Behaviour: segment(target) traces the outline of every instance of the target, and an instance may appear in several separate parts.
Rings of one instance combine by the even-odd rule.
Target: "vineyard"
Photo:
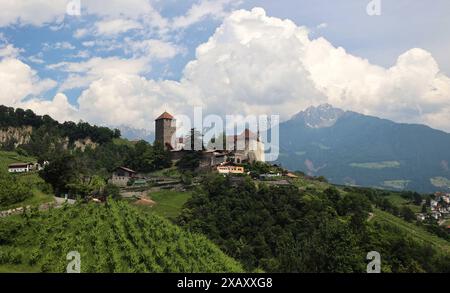
[[[110,200],[106,205],[80,204],[71,207],[67,206],[44,213],[29,211],[22,215],[0,220],[0,268],[13,266],[27,268],[31,271],[46,272],[65,272],[68,262],[65,256],[72,251],[79,251],[81,258],[81,272],[119,272],[123,273],[148,272],[243,272],[241,265],[226,255],[217,247],[203,236],[187,232],[156,215],[143,215],[124,202]]]

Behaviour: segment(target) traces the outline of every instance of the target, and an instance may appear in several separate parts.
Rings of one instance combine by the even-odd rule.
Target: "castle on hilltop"
[[[265,147],[259,136],[259,132],[256,134],[247,129],[238,135],[226,136],[223,143],[224,148],[217,148],[209,145],[205,146],[203,142],[203,138],[202,134],[192,128],[190,135],[183,137],[176,138],[176,122],[175,117],[167,112],[165,112],[155,119],[155,143],[163,145],[165,149],[171,152],[173,161],[180,159],[186,154],[194,151],[198,151],[202,153],[201,167],[214,167],[229,161],[237,164],[246,163],[252,163],[258,161],[265,161]]]

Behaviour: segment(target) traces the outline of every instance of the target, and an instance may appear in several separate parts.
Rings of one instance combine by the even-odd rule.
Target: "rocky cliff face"
[[[2,145],[7,143],[14,142],[14,146],[16,147],[20,145],[26,144],[30,141],[33,128],[30,126],[25,126],[21,127],[9,127],[1,129],[0,130],[0,144],[3,144]]]
[[[91,138],[84,138],[86,139],[81,139],[74,142],[74,148],[79,149],[84,152],[85,150],[88,146],[94,149],[98,146],[98,144],[92,141]]]
[[[8,145],[12,147],[12,144],[14,144],[14,148],[17,148],[18,146],[26,144],[30,142],[33,131],[33,128],[30,126],[25,126],[21,127],[9,127],[0,129],[0,146]],[[85,150],[88,146],[94,149],[99,145],[91,140],[91,138],[86,138],[84,139],[79,139],[73,143],[73,148],[78,149]],[[69,149],[69,137],[60,138],[59,142],[62,143],[65,149]]]

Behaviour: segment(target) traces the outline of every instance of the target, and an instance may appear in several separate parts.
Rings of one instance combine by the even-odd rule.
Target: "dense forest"
[[[378,251],[383,259],[382,272],[450,272],[450,253],[417,241],[398,229],[395,225],[383,224],[369,221],[372,210],[380,200],[376,195],[369,193],[357,193],[351,189],[343,193],[332,187],[322,192],[315,189],[301,191],[294,186],[280,187],[262,185],[258,186],[248,178],[237,181],[213,175],[204,181],[203,185],[187,204],[178,220],[179,224],[190,231],[203,233],[221,247],[223,251],[241,261],[247,270],[261,269],[268,272],[366,272],[366,254],[371,251]]]
[[[243,272],[240,264],[223,253],[212,243],[203,236],[186,232],[156,215],[142,215],[126,203],[109,200],[106,205],[82,204],[73,207],[67,206],[45,212],[29,211],[20,216],[0,220],[0,265],[5,264],[31,271],[42,272],[65,272],[67,264],[66,255],[72,251],[79,251],[81,258],[81,272],[183,272],[187,273],[198,272]]]

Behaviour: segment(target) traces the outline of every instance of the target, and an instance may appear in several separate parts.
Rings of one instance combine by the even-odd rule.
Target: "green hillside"
[[[6,170],[9,164],[16,163],[37,162],[36,158],[30,156],[26,156],[20,155],[16,152],[8,151],[0,151],[0,167],[2,170]]]
[[[53,201],[53,195],[50,185],[45,183],[45,181],[35,172],[23,174],[8,174],[7,168],[9,164],[20,162],[37,162],[36,158],[29,156],[20,155],[16,152],[4,151],[0,151],[0,211],[23,206],[34,206]]]
[[[430,233],[414,224],[406,222],[406,221],[391,214],[375,208],[374,215],[371,221],[374,221],[375,223],[388,224],[396,227],[400,230],[414,239],[433,246],[436,248],[450,253],[450,242],[449,242]]]
[[[242,263],[247,270],[261,269],[267,272],[340,273],[362,273],[366,271],[366,257],[368,252],[377,250],[382,256],[382,272],[390,273],[417,272],[450,272],[450,242],[426,231],[424,227],[409,223],[398,217],[380,210],[388,209],[392,193],[368,188],[335,187],[319,179],[300,177],[291,181],[292,185],[271,186],[263,183],[257,184],[249,178],[244,178],[237,184],[235,180],[212,175],[204,180],[200,188],[185,205],[177,222],[188,230],[205,234],[224,251]]]
[[[52,210],[46,213],[32,213],[0,220],[0,271],[65,272],[67,264],[66,255],[71,251],[78,251],[81,256],[81,272],[243,272],[241,265],[223,253],[213,244],[203,236],[186,232],[158,216],[149,214],[143,215],[134,208],[124,202],[110,201],[104,205],[87,204]]]

